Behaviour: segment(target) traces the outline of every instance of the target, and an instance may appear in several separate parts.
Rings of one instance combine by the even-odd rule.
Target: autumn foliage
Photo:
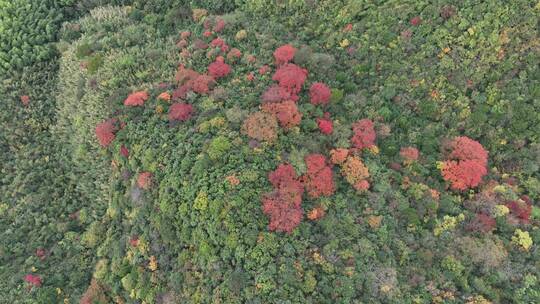
[[[271,79],[278,82],[279,86],[285,88],[289,93],[294,95],[298,94],[301,90],[304,83],[307,77],[308,73],[306,69],[303,69],[296,65],[291,63],[287,63],[279,67]]]
[[[353,135],[351,139],[352,144],[355,148],[360,149],[368,148],[375,145],[376,134],[373,123],[370,119],[362,119],[355,123],[354,123],[352,127],[353,131]]]
[[[178,102],[180,103],[175,103],[170,106],[168,115],[169,121],[184,121],[188,120],[191,116],[193,112],[193,108],[191,104],[189,104]]]
[[[27,274],[24,278],[24,280],[32,286],[35,287],[40,287],[42,284],[42,280],[40,276],[32,274]]]
[[[335,186],[333,178],[333,173],[331,165],[327,161],[324,155],[320,154],[311,154],[305,157],[305,161],[307,172],[302,177],[307,193],[311,198],[317,198],[323,196],[329,196],[333,194],[335,190]]]
[[[231,67],[222,60],[216,60],[208,66],[208,74],[216,79],[224,77],[228,75],[231,71]]]
[[[326,135],[332,134],[333,130],[333,125],[332,121],[327,119],[320,118],[318,119],[317,120],[318,127],[320,131],[320,132]]]
[[[274,141],[277,137],[278,122],[274,115],[265,112],[259,111],[248,116],[244,122],[242,128],[242,133],[253,139],[261,141]]]
[[[108,147],[112,142],[115,138],[115,133],[117,130],[117,128],[115,124],[116,123],[116,119],[109,119],[98,124],[95,129],[95,133],[100,145],[103,147]]]
[[[403,160],[405,164],[413,162],[417,160],[419,156],[419,150],[413,147],[402,147],[399,154]]]
[[[441,166],[441,172],[443,179],[451,183],[451,188],[455,190],[464,190],[476,187],[481,181],[483,176],[487,174],[487,164],[488,152],[476,141],[464,136],[453,139],[448,146],[449,152],[446,161],[444,161]]]
[[[151,172],[142,172],[138,174],[137,183],[138,187],[146,190],[150,189],[152,183],[152,179],[153,175]]]
[[[352,155],[353,156],[348,156],[346,160],[342,163],[341,170],[342,174],[345,178],[356,190],[361,191],[366,191],[369,187],[369,182],[366,180],[369,176],[369,171],[368,169],[361,160],[361,159],[356,156]]]
[[[295,102],[291,100],[284,100],[286,101],[278,102],[264,103],[262,106],[262,110],[267,113],[274,115],[278,121],[280,126],[286,129],[289,129],[300,124],[301,119],[302,115],[298,110],[297,106]]]
[[[521,199],[517,199],[519,200],[512,201],[506,204],[510,211],[511,216],[515,217],[520,221],[518,222],[525,223],[523,224],[529,223],[530,216],[532,211],[532,203],[529,201]]]
[[[140,106],[144,105],[144,103],[149,97],[148,93],[145,91],[139,91],[137,92],[131,93],[124,101],[124,105],[127,106]]]
[[[269,230],[291,233],[296,226],[301,222],[303,215],[303,210],[301,206],[304,188],[297,175],[293,167],[289,164],[280,164],[276,170],[270,172],[268,178],[274,188],[272,192],[265,194],[262,199],[263,211],[270,219]]]
[[[310,96],[310,102],[314,105],[327,105],[330,100],[331,95],[331,91],[330,88],[323,83],[319,82],[313,84],[312,85],[309,92]]]
[[[263,94],[261,98],[263,102],[278,102],[286,100],[291,100],[296,101],[298,100],[298,96],[290,93],[287,89],[284,88],[277,85],[273,85],[268,88]]]
[[[284,64],[289,62],[293,59],[296,52],[296,48],[289,44],[286,44],[276,49],[273,54],[277,65],[279,65]]]

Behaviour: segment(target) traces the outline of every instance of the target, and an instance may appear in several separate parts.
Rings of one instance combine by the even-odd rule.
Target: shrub
[[[376,134],[375,131],[374,126],[372,121],[368,119],[362,119],[352,125],[353,133],[351,140],[351,142],[355,148],[360,149],[368,148],[375,145]]]
[[[313,84],[312,85],[309,92],[311,104],[316,105],[325,105],[329,103],[331,95],[331,91],[330,88],[323,83],[318,82]]]

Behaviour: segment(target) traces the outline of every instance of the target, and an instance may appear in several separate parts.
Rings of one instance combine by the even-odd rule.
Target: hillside
[[[540,303],[540,173],[540,107],[538,23],[540,4],[529,1],[278,1],[238,0],[230,2],[206,0],[60,1],[0,1],[0,170],[0,298],[9,303]]]

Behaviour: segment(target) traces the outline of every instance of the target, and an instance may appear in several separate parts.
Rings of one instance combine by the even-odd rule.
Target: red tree
[[[332,168],[326,160],[325,156],[320,154],[309,154],[305,159],[307,170],[306,174],[303,175],[302,179],[308,194],[311,198],[317,198],[321,196],[329,196],[333,194],[335,190],[335,185],[334,185]]]
[[[40,287],[42,283],[42,280],[40,276],[32,274],[27,274],[24,278],[25,281],[35,287]]]
[[[144,103],[149,97],[148,93],[144,91],[139,91],[131,94],[124,100],[124,105],[127,106],[142,106]]]
[[[140,172],[137,179],[137,184],[139,188],[141,188],[147,190],[151,187],[153,174],[150,172]]]
[[[115,133],[117,130],[115,123],[116,123],[116,119],[109,119],[98,124],[95,129],[95,133],[101,146],[104,147],[108,147],[112,142],[115,138]]]
[[[286,89],[277,85],[272,85],[274,86],[270,86],[263,94],[262,97],[262,101],[265,102],[278,102],[286,100],[290,100],[297,101],[299,96],[293,95]]]
[[[319,82],[312,84],[310,88],[310,102],[314,105],[327,105],[330,100],[331,95],[331,91],[330,88],[323,83]]]
[[[301,68],[294,64],[288,63],[279,67],[271,79],[278,82],[280,86],[286,89],[290,93],[295,95],[300,92],[308,74],[307,70]]]
[[[419,156],[419,150],[413,147],[402,147],[400,150],[400,155],[406,163],[407,162],[412,162],[417,160]]]
[[[277,169],[269,173],[268,177],[275,190],[262,196],[263,213],[270,217],[269,230],[291,233],[294,228],[301,222],[303,215],[303,210],[301,206],[303,191],[304,191],[302,183],[298,179],[298,177],[293,167],[289,164],[280,164]]]
[[[483,176],[488,173],[486,167],[475,161],[469,160],[461,161],[457,161],[449,160],[451,161],[444,161],[441,171],[443,178],[451,183],[451,188],[455,190],[461,190],[461,191],[478,186],[481,181]]]
[[[353,137],[350,139],[355,148],[361,149],[368,148],[375,145],[376,134],[373,123],[370,119],[363,119],[353,124],[352,129],[353,127]]]
[[[181,103],[173,103],[169,109],[169,111],[168,115],[169,121],[184,121],[188,120],[191,116],[193,112],[193,108],[191,104]]]
[[[319,129],[323,134],[328,135],[332,133],[333,131],[333,124],[331,120],[319,118],[318,117],[317,122]]]
[[[224,77],[228,75],[231,71],[231,67],[227,64],[225,63],[221,60],[216,60],[215,62],[211,63],[208,67],[208,74],[215,78],[216,79]]]
[[[462,161],[467,160],[475,161],[484,166],[487,165],[488,153],[483,147],[480,143],[465,136],[463,136],[454,138],[450,144],[452,150],[447,159]]]
[[[289,44],[286,44],[276,49],[273,54],[275,58],[277,66],[278,65],[284,64],[289,62],[293,59],[296,52],[296,48]]]
[[[455,138],[449,143],[450,152],[448,153],[447,160],[443,163],[441,171],[443,178],[451,183],[451,188],[455,190],[464,190],[478,186],[481,181],[483,176],[487,174],[487,168],[488,152],[484,149],[480,143],[464,136]]]
[[[277,119],[282,128],[289,129],[300,124],[301,119],[302,115],[298,110],[297,106],[295,102],[291,100],[284,100],[286,101],[271,103],[266,103],[261,106],[263,111],[274,115]]]
[[[522,223],[529,223],[530,216],[532,212],[532,203],[525,200],[519,200],[515,201],[512,201],[505,205],[510,209],[510,214],[518,219]]]

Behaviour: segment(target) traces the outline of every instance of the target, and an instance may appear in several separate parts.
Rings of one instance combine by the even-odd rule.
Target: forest
[[[91,0],[0,0],[0,303],[126,304],[219,303],[282,304],[305,303],[397,303],[540,304],[540,1],[534,0]]]

